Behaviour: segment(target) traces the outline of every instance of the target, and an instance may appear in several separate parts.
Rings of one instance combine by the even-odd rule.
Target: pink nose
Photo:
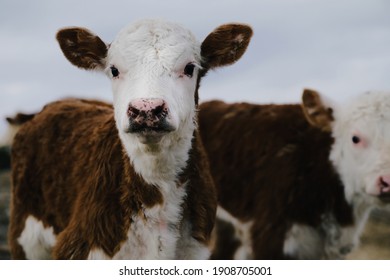
[[[148,126],[153,126],[157,123],[161,121],[166,117],[168,113],[168,109],[164,100],[163,99],[153,98],[148,99],[144,98],[139,98],[141,99],[136,99],[132,101],[129,105],[127,113],[130,120],[134,122]]]
[[[381,176],[378,181],[378,185],[380,192],[380,194],[390,193],[390,175],[385,175],[387,176]]]

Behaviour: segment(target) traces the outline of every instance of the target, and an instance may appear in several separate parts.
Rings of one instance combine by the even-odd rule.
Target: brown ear
[[[107,45],[97,36],[92,33],[88,30],[83,28],[67,28],[59,30],[56,36],[62,51],[66,58],[74,65],[81,68],[89,70],[94,69],[103,69],[105,66],[105,58],[107,54]]]
[[[308,89],[304,89],[302,97],[302,108],[308,122],[315,126],[320,128],[325,131],[331,131],[331,125],[334,120],[333,113],[333,109],[325,106],[321,100],[319,93],[313,90]]]
[[[253,32],[250,26],[241,24],[227,24],[219,27],[209,34],[203,42],[201,46],[201,54],[204,61],[202,66],[207,69],[228,65],[235,63],[245,52],[252,36]]]
[[[31,114],[17,113],[16,116],[12,117],[6,117],[6,120],[9,124],[14,125],[20,125],[32,119],[37,114]]]

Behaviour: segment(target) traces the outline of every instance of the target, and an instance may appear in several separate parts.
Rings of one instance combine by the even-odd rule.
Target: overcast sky
[[[71,65],[63,56],[55,40],[55,33],[59,28],[67,26],[83,26],[98,34],[105,42],[110,42],[122,27],[135,20],[143,18],[162,18],[177,22],[192,30],[201,42],[218,25],[230,22],[243,22],[251,25],[255,33],[247,52],[241,60],[234,65],[212,72],[203,80],[200,95],[201,100],[220,99],[231,102],[244,101],[259,103],[276,103],[299,102],[303,87],[315,88],[336,101],[369,90],[390,90],[390,1],[384,0],[259,0],[255,1],[233,0],[214,1],[210,0],[168,0],[160,1],[142,0],[134,1],[105,0],[73,0],[63,1],[41,0],[28,1],[22,0],[0,0],[0,134],[5,130],[4,115],[14,115],[17,111],[33,112],[39,110],[45,103],[62,97],[75,96],[111,100],[110,82],[104,75],[80,70]]]

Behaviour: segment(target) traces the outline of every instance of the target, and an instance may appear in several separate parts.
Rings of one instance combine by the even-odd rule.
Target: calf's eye
[[[119,70],[114,66],[112,66],[110,67],[112,75],[114,78],[119,76]]]
[[[359,137],[354,135],[352,138],[352,142],[355,144],[357,144],[361,141]]]
[[[193,75],[194,70],[195,66],[194,64],[190,63],[189,63],[185,66],[184,70],[184,74],[189,77],[191,78]]]

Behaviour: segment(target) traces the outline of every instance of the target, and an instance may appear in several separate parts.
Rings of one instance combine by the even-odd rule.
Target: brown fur
[[[216,199],[217,195],[213,180],[210,173],[209,163],[198,131],[195,131],[195,136],[193,139],[193,148],[190,152],[189,164],[183,174],[182,177],[189,180],[188,191],[186,202],[188,206],[188,210],[187,214],[192,222],[192,236],[197,240],[205,244],[209,244],[211,232],[214,226],[217,203]]]
[[[204,67],[209,68],[213,68],[231,64],[238,60],[245,52],[253,33],[252,29],[248,26],[240,24],[227,24],[219,27],[207,36],[201,47],[201,54],[204,59]]]
[[[305,89],[302,96],[302,108],[307,120],[313,125],[318,127],[326,131],[331,131],[331,124],[334,120],[332,108],[325,108],[318,93],[315,90]]]
[[[87,29],[76,27],[78,28],[71,28],[63,29],[57,33],[56,37],[60,44],[61,49],[66,57],[72,64],[81,68],[88,69],[104,68],[104,60],[101,58],[105,58],[108,50],[107,46],[99,37],[95,35]]]
[[[240,240],[235,236],[235,228],[231,223],[218,219],[217,218],[215,228],[213,232],[213,241],[215,242],[212,246],[213,253],[210,258],[218,260],[219,259],[225,259],[223,260],[233,259],[235,253],[238,248],[241,244]]]
[[[202,139],[209,157],[211,172],[217,187],[220,205],[241,221],[255,220],[251,231],[254,259],[279,259],[287,257],[283,255],[283,244],[286,233],[294,222],[315,227],[319,226],[323,213],[332,212],[341,225],[352,224],[352,212],[344,197],[343,187],[328,158],[333,139],[329,133],[312,126],[308,123],[299,105],[254,105],[245,103],[229,104],[217,101],[200,104],[199,123]],[[213,258],[225,258],[216,251]]]
[[[19,160],[13,161],[13,196],[10,229],[9,233],[11,252],[14,258],[20,259],[25,257],[23,250],[16,240],[20,235],[24,227],[24,222],[28,215],[32,215],[43,222],[45,226],[52,226],[58,237],[57,244],[54,250],[54,257],[60,259],[85,259],[92,248],[102,248],[107,255],[112,256],[119,250],[120,243],[126,239],[126,234],[131,224],[131,216],[135,214],[142,215],[142,207],[151,207],[162,202],[163,198],[159,190],[155,187],[147,184],[133,169],[117,135],[112,107],[107,104],[92,101],[72,99],[53,103],[48,105],[32,120],[22,127],[15,139],[12,156]],[[214,199],[215,195],[210,175],[202,168],[207,165],[196,135],[189,165],[181,176],[181,181],[189,180],[187,203],[183,206],[193,228],[193,237],[207,244],[214,221],[216,203]]]
[[[36,114],[29,114],[19,113],[15,115],[17,116],[11,117],[6,117],[7,122],[11,125],[20,125],[32,119],[35,115]]]

